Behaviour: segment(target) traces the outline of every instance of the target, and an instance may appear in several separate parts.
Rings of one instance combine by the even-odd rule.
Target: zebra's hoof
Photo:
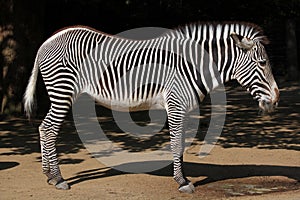
[[[47,181],[49,185],[53,185],[57,188],[55,189],[66,190],[70,189],[70,187],[67,182],[63,179],[61,179],[58,181],[54,179],[48,179]]]
[[[196,190],[195,189],[194,185],[190,182],[186,185],[180,186],[179,189],[180,192],[187,193],[191,194],[192,193]]]
[[[66,181],[61,181],[63,182],[58,183],[55,185],[56,189],[65,190],[69,190],[70,188],[70,187]]]

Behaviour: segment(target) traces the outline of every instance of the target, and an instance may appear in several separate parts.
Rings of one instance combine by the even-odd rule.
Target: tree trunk
[[[287,62],[288,76],[288,80],[299,80],[298,60],[297,55],[297,41],[296,28],[296,24],[295,20],[291,19],[288,19],[286,23],[286,41],[287,45],[286,52]]]
[[[1,92],[0,99],[0,114],[11,115],[18,115],[22,113],[22,99],[29,75],[33,66],[34,59],[36,51],[42,40],[44,12],[44,0],[30,0],[26,1],[14,0],[0,0],[1,21],[0,24],[0,61],[1,69],[0,88]],[[4,39],[1,41],[1,34]],[[1,16],[7,16],[4,18]]]
[[[15,40],[13,37],[13,27],[12,23],[13,19],[13,0],[0,0],[0,114],[3,114],[6,106],[9,94],[10,93],[8,87],[8,75],[7,77],[8,68],[12,65],[14,60],[15,60],[16,50]]]

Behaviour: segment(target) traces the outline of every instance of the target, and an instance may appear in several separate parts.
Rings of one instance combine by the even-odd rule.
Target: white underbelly
[[[162,94],[160,94],[156,96],[145,100],[141,100],[135,101],[131,99],[127,99],[117,100],[114,99],[112,100],[101,97],[95,97],[98,104],[99,104],[105,107],[113,110],[126,112],[131,111],[132,111],[152,110],[153,109],[158,110],[165,109],[166,107],[165,99]]]

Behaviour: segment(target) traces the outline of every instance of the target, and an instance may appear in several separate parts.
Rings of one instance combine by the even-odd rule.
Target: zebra
[[[24,95],[24,109],[29,119],[33,110],[35,89],[38,73],[40,71],[47,90],[51,105],[47,114],[39,127],[43,173],[47,176],[49,184],[53,185],[58,189],[70,189],[69,185],[63,178],[59,169],[55,143],[58,133],[67,114],[73,104],[82,93],[86,93],[93,97],[102,105],[112,109],[131,108],[136,111],[146,109],[153,105],[160,109],[166,109],[170,133],[171,149],[173,156],[173,177],[178,184],[181,192],[192,193],[195,189],[192,183],[185,177],[183,169],[184,134],[183,125],[184,116],[203,100],[205,96],[220,85],[231,80],[236,80],[245,87],[258,103],[260,109],[265,112],[271,112],[277,106],[279,99],[279,91],[271,70],[271,66],[264,45],[268,44],[268,40],[260,27],[254,24],[242,22],[214,23],[202,23],[198,22],[184,25],[168,31],[155,38],[144,40],[136,40],[119,37],[107,34],[86,26],[67,27],[55,33],[41,45],[37,53],[31,76]],[[154,78],[159,79],[160,84],[141,85],[140,77]],[[117,81],[133,69],[137,71],[138,75],[129,77],[127,81]],[[134,94],[129,91],[134,85],[139,89]],[[146,68],[138,67],[148,63],[152,63]],[[159,73],[160,68],[164,68],[164,73]]]

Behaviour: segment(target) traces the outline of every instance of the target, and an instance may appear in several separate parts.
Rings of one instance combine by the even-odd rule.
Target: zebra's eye
[[[260,67],[261,66],[265,66],[267,62],[266,60],[262,60],[260,61],[259,62]]]

